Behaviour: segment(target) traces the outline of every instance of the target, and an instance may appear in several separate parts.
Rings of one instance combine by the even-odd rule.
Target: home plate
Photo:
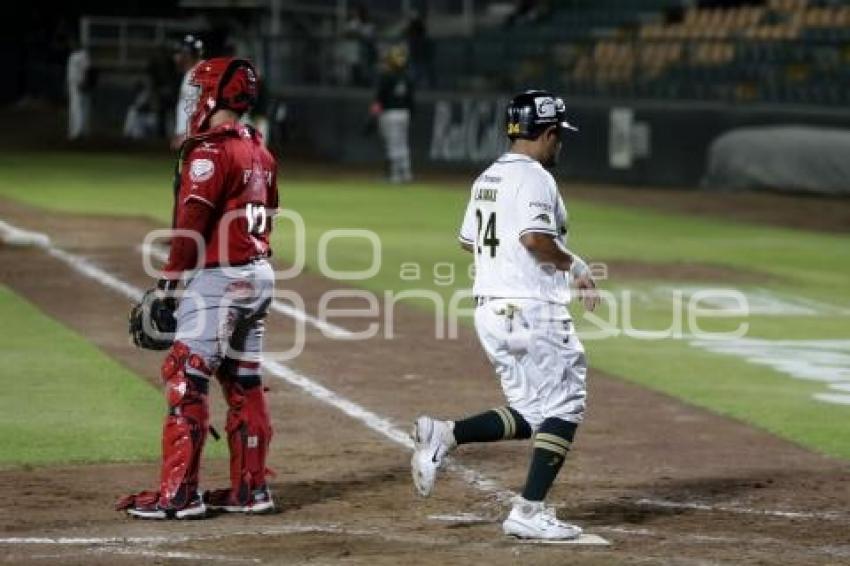
[[[560,545],[610,545],[610,542],[600,536],[592,534],[583,534],[576,539],[564,540],[523,539],[515,538],[508,539],[513,542],[523,544],[537,544]]]

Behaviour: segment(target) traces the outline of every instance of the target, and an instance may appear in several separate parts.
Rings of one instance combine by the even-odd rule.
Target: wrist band
[[[573,279],[578,279],[588,274],[589,274],[589,268],[587,264],[577,255],[572,256],[573,259],[570,268],[570,274]]]

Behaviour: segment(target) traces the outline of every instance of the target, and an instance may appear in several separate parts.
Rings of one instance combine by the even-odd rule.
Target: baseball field
[[[561,184],[570,216],[570,246],[594,264],[605,301],[595,314],[572,308],[590,363],[588,419],[551,495],[561,517],[572,519],[592,535],[584,544],[538,545],[507,541],[498,528],[507,502],[524,478],[530,448],[523,442],[461,448],[428,501],[416,498],[409,479],[409,424],[421,412],[451,419],[501,404],[499,385],[477,343],[469,316],[469,260],[455,240],[471,176],[438,175],[402,188],[384,184],[378,174],[283,163],[279,184],[285,213],[275,229],[276,267],[297,274],[277,282],[282,293],[268,321],[268,349],[279,353],[300,345],[300,355],[269,359],[264,368],[273,415],[272,486],[280,513],[259,517],[220,516],[201,522],[147,523],[128,519],[111,508],[118,496],[155,486],[164,403],[158,389],[160,354],[133,349],[126,335],[126,315],[134,299],[154,282],[143,269],[143,259],[161,248],[143,246],[147,233],[170,224],[172,162],[165,156],[83,152],[3,153],[0,157],[0,386],[0,496],[0,549],[9,563],[121,564],[126,563],[508,563],[535,564],[649,562],[705,563],[726,562],[833,564],[850,562],[850,202],[793,196],[728,194]],[[202,483],[213,488],[227,479],[226,445],[209,440]],[[214,391],[213,424],[223,429],[224,404]]]

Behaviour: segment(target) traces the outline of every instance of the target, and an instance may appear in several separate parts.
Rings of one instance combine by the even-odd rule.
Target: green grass
[[[734,267],[771,276],[771,282],[758,286],[791,297],[803,297],[846,308],[850,306],[850,237],[683,215],[571,199],[566,191],[571,220],[571,246],[590,259],[623,259],[650,262],[699,262]],[[370,229],[380,236],[383,262],[377,276],[365,281],[340,283],[344,287],[355,285],[375,291],[426,289],[436,291],[444,301],[471,283],[465,275],[470,258],[458,249],[455,237],[467,196],[467,187],[419,184],[401,188],[363,181],[315,180],[288,180],[285,164],[280,175],[282,203],[302,215],[306,224],[308,270],[318,271],[317,242],[324,231],[343,228]],[[826,390],[825,384],[800,380],[734,357],[707,353],[689,345],[686,340],[645,341],[623,337],[586,343],[593,366],[716,412],[742,420],[813,449],[850,459],[850,407],[815,402],[812,393]],[[171,217],[170,163],[162,158],[78,154],[20,155],[0,155],[0,195],[54,210],[91,213],[147,215],[164,224]],[[751,336],[776,339],[850,338],[848,316],[837,312],[814,316],[749,317]],[[363,239],[335,240],[328,257],[334,269],[362,269],[370,263],[370,249]],[[666,328],[671,316],[669,304],[637,305],[632,312],[636,326],[646,329]],[[293,258],[293,234],[284,223],[275,234],[276,249],[282,257]],[[436,265],[449,263],[458,275],[450,285],[439,285],[433,274]],[[610,287],[675,285],[675,280],[608,282]],[[401,280],[399,275],[404,263],[415,263],[421,267],[420,280]],[[740,321],[712,322],[712,328],[728,328]],[[418,301],[419,307],[434,308],[426,301]]]
[[[848,447],[848,407],[809,400],[814,393],[826,391],[823,384],[809,381],[794,379],[761,366],[753,365],[735,357],[715,355],[695,349],[682,356],[681,345],[670,341],[650,343],[627,340],[613,340],[592,344],[591,365],[604,365],[605,369],[618,375],[626,375],[631,381],[662,391],[718,413],[756,424],[761,428],[805,446],[813,447],[825,453],[850,459]]]
[[[592,203],[568,198],[571,220],[571,245],[589,258],[624,259],[652,262],[691,261],[725,265],[775,275],[783,281],[771,285],[816,299],[850,305],[850,237],[791,230]],[[469,260],[457,247],[455,238],[467,196],[466,186],[419,185],[400,188],[379,183],[327,181],[287,181],[285,165],[280,175],[282,204],[302,215],[307,226],[307,265],[315,270],[318,237],[329,229],[364,228],[377,232],[383,242],[383,266],[379,275],[362,286],[378,290],[421,287],[421,282],[399,282],[401,264],[416,261],[427,275],[442,261],[456,264],[460,273]],[[144,215],[167,224],[171,213],[171,172],[173,164],[161,157],[106,154],[58,153],[54,154],[5,154],[0,157],[0,195],[51,210],[78,213]],[[337,240],[330,249],[330,263],[336,269],[359,269],[368,265],[371,250],[362,239]],[[277,248],[286,257],[292,256],[289,223],[284,221],[276,240]],[[468,284],[465,278],[456,285],[442,288],[445,294]]]
[[[0,158],[0,194],[44,209],[75,213],[139,215],[153,217],[164,223],[170,218],[171,183],[173,164],[160,157],[126,157],[110,154],[103,156],[83,153],[19,154],[4,153]]]
[[[591,368],[599,368],[645,386],[674,396],[717,413],[750,423],[799,444],[842,458],[850,458],[850,422],[850,406],[824,403],[813,399],[813,394],[829,392],[825,383],[794,378],[765,366],[752,364],[738,357],[710,353],[689,345],[687,340],[636,340],[621,336],[609,339],[585,341]],[[845,319],[843,332],[836,326],[820,335],[781,331],[783,322],[793,329],[793,321],[783,316],[777,322],[769,317],[752,317],[746,320],[751,327],[747,337],[756,338],[806,340],[817,338],[850,339]],[[663,329],[670,324],[671,316],[667,313],[642,311],[639,315],[641,329]],[[702,326],[715,332],[733,330],[742,319],[732,319],[727,321],[707,322]]]
[[[95,348],[90,342],[45,315],[5,287],[0,286],[0,319],[6,322],[0,326],[0,342],[3,346],[0,374],[3,393],[0,400],[0,466],[27,464],[118,461],[156,458],[159,454],[159,441],[163,412],[163,399],[157,390]]]

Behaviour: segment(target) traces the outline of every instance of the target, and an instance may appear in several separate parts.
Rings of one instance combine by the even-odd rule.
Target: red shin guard
[[[198,488],[199,466],[209,424],[209,414],[207,394],[198,383],[198,378],[189,378],[184,371],[187,365],[205,375],[209,375],[203,360],[190,352],[184,344],[176,341],[162,367],[162,377],[165,383],[169,413],[164,423],[162,442],[162,460],[159,505],[166,508],[181,508],[187,504]]]
[[[245,389],[230,376],[219,376],[229,408],[226,427],[230,454],[231,498],[236,503],[245,504],[249,499],[252,491],[265,486],[265,479],[267,474],[266,461],[268,450],[272,435],[272,429],[266,403],[264,388],[261,384]]]

